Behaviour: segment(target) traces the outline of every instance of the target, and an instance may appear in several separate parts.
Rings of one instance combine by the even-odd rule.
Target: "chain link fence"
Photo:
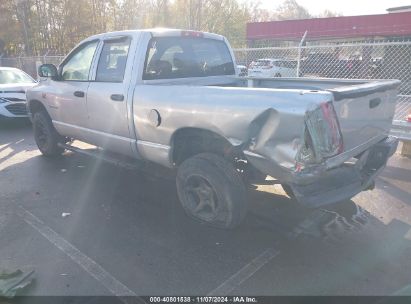
[[[64,56],[36,56],[32,57],[24,57],[2,58],[0,56],[0,66],[9,67],[13,67],[18,68],[24,71],[33,77],[34,79],[38,79],[37,71],[38,67],[42,64],[48,63],[53,64],[57,66],[63,60]]]
[[[394,121],[394,125],[401,125],[404,130],[404,122],[411,109],[411,41],[398,41],[392,42],[380,41],[367,42],[332,44],[327,44],[287,47],[268,47],[235,49],[234,53],[236,57],[237,64],[250,68],[260,59],[277,59],[272,77],[317,77],[355,79],[397,79],[401,80]],[[37,69],[40,64],[51,63],[57,65],[63,60],[64,56],[39,56],[32,57],[0,58],[0,66],[7,66],[20,68],[37,79]],[[411,139],[411,130],[407,136]]]
[[[378,41],[370,42],[314,45],[297,47],[274,47],[254,48],[234,49],[237,64],[249,67],[264,65],[264,59],[278,59],[271,66],[273,73],[272,77],[286,77],[290,75],[304,77],[317,77],[355,79],[397,79],[401,80],[396,111],[393,124],[404,121],[411,110],[411,41],[391,42]],[[265,68],[270,69],[269,65]]]

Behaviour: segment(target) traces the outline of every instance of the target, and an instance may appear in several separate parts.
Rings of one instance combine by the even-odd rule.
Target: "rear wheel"
[[[220,156],[210,153],[203,153],[194,156],[184,161],[179,168],[176,181],[179,199],[185,211],[188,215],[196,220],[211,226],[230,229],[238,226],[246,215],[247,208],[246,191],[239,173],[230,162]]]
[[[64,151],[64,149],[58,146],[58,142],[63,142],[63,137],[60,136],[55,129],[49,116],[45,111],[39,111],[34,113],[33,118],[33,125],[34,135],[35,141],[39,149],[43,155],[50,157],[61,155]]]
[[[277,73],[276,72],[275,77],[281,77],[283,76],[279,73]]]
[[[237,172],[238,170],[239,172],[241,177],[242,177],[245,184],[257,184],[262,183],[266,180],[267,174],[263,173],[257,169],[249,163],[246,163],[242,161],[240,161],[236,163]]]
[[[295,197],[294,193],[292,189],[289,185],[285,184],[282,184],[282,187],[284,191],[288,196],[290,199],[294,199]]]

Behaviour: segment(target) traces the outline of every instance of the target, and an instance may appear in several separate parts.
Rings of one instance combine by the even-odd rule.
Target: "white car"
[[[30,76],[21,70],[16,68],[4,67],[0,67],[0,119],[27,118],[28,116],[26,106],[26,90],[31,87],[32,87],[38,83]]]
[[[274,77],[296,77],[297,70],[296,65],[296,60],[277,59],[267,58],[265,59],[260,59],[255,62],[252,62],[248,70],[248,76],[253,77],[261,77],[265,78]]]
[[[237,65],[238,75],[240,77],[244,77],[248,75],[248,70],[246,66],[242,65]]]

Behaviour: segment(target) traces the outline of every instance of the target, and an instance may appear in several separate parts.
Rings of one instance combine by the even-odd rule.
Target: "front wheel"
[[[62,141],[62,137],[58,134],[54,127],[50,118],[45,111],[39,111],[34,113],[33,118],[33,125],[34,135],[35,141],[39,149],[43,155],[50,157],[61,155],[64,151],[64,149],[58,146],[58,143]]]
[[[186,213],[191,217],[198,221],[214,227],[230,229],[238,226],[246,215],[247,207],[246,192],[244,184],[238,172],[231,163],[222,157],[211,153],[203,153],[194,156],[184,161],[178,169],[176,182],[179,199]]]

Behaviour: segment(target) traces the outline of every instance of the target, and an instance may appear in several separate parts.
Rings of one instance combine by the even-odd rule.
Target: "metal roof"
[[[409,6],[403,6],[388,8],[387,11],[389,12],[393,12],[401,10],[409,10],[411,9],[411,5],[407,5]]]
[[[307,36],[307,40],[367,37],[379,36],[392,37],[411,36],[411,12],[401,12],[399,13],[391,13],[376,15],[349,16],[293,20],[247,23],[247,40],[270,39],[295,40],[300,40],[306,30],[308,31]]]

